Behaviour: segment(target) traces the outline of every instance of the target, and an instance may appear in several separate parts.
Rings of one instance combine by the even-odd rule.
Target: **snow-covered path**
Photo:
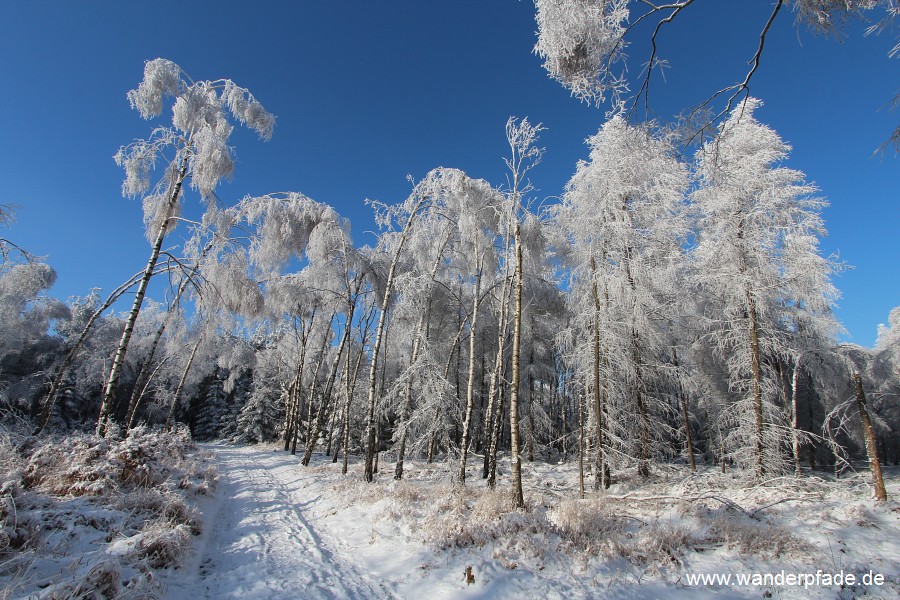
[[[311,524],[306,511],[318,498],[297,479],[297,459],[262,447],[217,445],[211,448],[220,476],[220,485],[215,501],[205,508],[206,531],[195,543],[192,559],[186,567],[183,581],[170,580],[166,597],[173,600],[190,600],[232,598],[269,600],[306,598],[313,599],[359,599],[392,597],[392,593],[334,552],[333,548]]]

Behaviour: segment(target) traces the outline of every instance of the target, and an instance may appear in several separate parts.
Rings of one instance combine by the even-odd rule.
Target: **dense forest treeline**
[[[458,482],[479,475],[496,482],[498,453],[512,455],[512,478],[521,504],[521,461],[583,459],[597,490],[626,468],[648,477],[656,464],[675,461],[744,468],[759,478],[818,468],[842,469],[854,459],[900,463],[900,307],[892,311],[874,349],[838,343],[833,276],[841,266],[820,253],[823,201],[801,172],[783,166],[791,148],[753,115],[760,101],[745,98],[718,127],[717,134],[686,157],[662,128],[611,117],[588,142],[589,156],[578,164],[559,201],[539,206],[527,176],[541,165],[540,126],[512,117],[506,125],[508,178],[499,186],[447,167],[431,170],[398,204],[371,203],[381,230],[374,246],[355,246],[348,221],[332,207],[295,192],[249,197],[223,208],[213,190],[233,169],[229,134],[238,124],[269,138],[275,120],[249,92],[228,80],[192,82],[175,63],[159,59],[147,63],[143,81],[128,97],[145,118],[159,119],[167,99],[173,100],[171,125],[158,125],[149,138],[122,148],[115,158],[127,171],[123,193],[142,198],[151,253],[146,268],[105,297],[99,291],[63,302],[49,295],[55,276],[51,267],[4,238],[0,285],[0,392],[7,416],[31,419],[36,431],[96,428],[101,435],[124,435],[134,425],[187,423],[196,439],[280,440],[308,464],[312,451],[325,451],[335,461],[361,456],[367,481],[379,470],[402,478],[404,457],[444,458]],[[203,219],[185,222],[180,208],[197,196]],[[165,296],[145,298],[150,280],[166,280]],[[130,312],[109,311],[120,297],[134,298]],[[9,227],[13,209],[3,209]]]

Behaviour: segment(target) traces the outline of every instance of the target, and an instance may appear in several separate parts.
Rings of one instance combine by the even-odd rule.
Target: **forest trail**
[[[189,600],[235,598],[254,600],[294,599],[299,598],[339,600],[348,599],[388,598],[394,595],[371,576],[361,572],[347,559],[336,553],[332,544],[309,522],[307,510],[317,499],[298,471],[298,462],[287,454],[256,446],[217,445],[206,445],[219,472],[220,484],[214,500],[205,508],[205,533],[196,540],[182,580],[171,579],[165,597],[172,600]]]

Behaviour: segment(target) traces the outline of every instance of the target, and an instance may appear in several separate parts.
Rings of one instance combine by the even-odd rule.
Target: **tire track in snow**
[[[271,600],[304,598],[333,600],[378,599],[392,596],[389,590],[358,571],[351,563],[334,553],[306,517],[303,508],[315,502],[316,498],[304,494],[301,485],[294,489],[285,484],[286,476],[294,476],[302,467],[297,460],[283,453],[251,447],[215,445],[207,448],[213,452],[220,476],[219,497],[206,524],[209,532],[197,546],[196,570],[192,580],[181,586],[172,581],[167,597],[173,600],[236,598],[255,600]]]

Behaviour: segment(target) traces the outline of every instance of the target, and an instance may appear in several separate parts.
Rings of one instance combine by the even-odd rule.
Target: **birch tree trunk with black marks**
[[[165,318],[156,331],[147,354],[135,379],[135,383],[129,403],[127,415],[125,422],[127,429],[133,428],[135,421],[138,407],[145,387],[145,379],[149,370],[159,344],[166,329],[174,316],[182,296],[194,276],[199,268],[199,261],[189,275],[185,276],[179,287]]]
[[[147,265],[144,270],[136,292],[132,307],[128,315],[119,344],[116,350],[103,395],[97,427],[97,434],[103,436],[107,431],[116,409],[115,394],[128,347],[141,309],[148,285],[158,260],[165,237],[169,226],[169,222],[180,195],[183,183],[187,174],[190,154],[185,151],[181,166],[178,170],[173,182],[173,186],[164,211],[165,217],[159,226]]]
[[[514,506],[518,509],[525,508],[522,485],[520,436],[519,431],[519,418],[518,414],[520,385],[520,356],[522,325],[522,314],[523,270],[520,226],[517,222],[515,230],[516,263],[515,278],[515,301],[513,335],[512,358],[510,392],[510,431],[512,487]]]
[[[183,371],[177,387],[173,396],[166,422],[166,428],[171,430],[174,426],[174,416],[186,383],[187,379],[189,373],[197,353],[203,341],[202,333],[194,346]]]
[[[411,211],[398,241],[397,246],[390,264],[385,286],[373,348],[369,375],[368,398],[367,443],[364,472],[364,479],[368,482],[374,482],[376,443],[377,374],[380,362],[379,357],[387,316],[388,309],[396,271],[402,251],[416,216],[426,203],[426,197],[420,197]]]
[[[468,449],[470,438],[471,422],[474,405],[474,398],[476,347],[476,335],[480,302],[482,269],[478,263],[476,275],[472,311],[469,322],[469,347],[468,368],[466,392],[466,404],[464,416],[460,449],[460,464],[458,474],[458,480],[460,484],[465,484]],[[475,253],[478,257],[478,245],[476,239],[475,246]]]

